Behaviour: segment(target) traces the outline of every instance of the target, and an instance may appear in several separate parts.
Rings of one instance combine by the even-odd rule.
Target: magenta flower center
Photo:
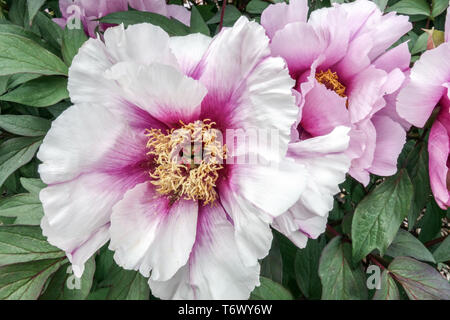
[[[220,171],[224,168],[223,163],[227,153],[226,147],[223,143],[221,131],[214,129],[215,122],[207,119],[186,124],[180,121],[181,128],[168,130],[164,133],[159,129],[147,130],[148,141],[146,146],[151,150],[146,154],[153,156],[154,168],[149,173],[152,179],[151,183],[157,187],[157,192],[170,198],[174,202],[181,198],[195,201],[202,200],[204,205],[214,203],[217,197],[216,186]]]

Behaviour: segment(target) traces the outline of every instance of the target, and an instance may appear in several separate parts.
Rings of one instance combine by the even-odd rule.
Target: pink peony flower
[[[410,56],[406,42],[392,49],[389,49],[399,38],[412,28],[407,17],[391,13],[384,15],[373,2],[362,0],[313,11],[307,21],[308,6],[306,0],[292,0],[289,4],[281,3],[269,6],[262,14],[261,22],[271,40],[271,48],[273,56],[281,56],[286,60],[292,77],[296,80],[295,88],[301,95],[299,106],[302,110],[302,116],[293,132],[293,141],[299,141],[328,134],[338,126],[350,126],[350,146],[346,152],[352,161],[349,173],[366,186],[370,180],[370,173],[385,176],[394,175],[397,169],[397,158],[405,142],[408,124],[396,114],[395,99],[409,71]]]
[[[436,119],[431,128],[428,144],[430,184],[437,204],[444,210],[450,206],[450,176],[449,172],[450,162],[449,154],[450,138],[450,102],[449,98],[450,74],[450,45],[449,41],[450,29],[450,11],[447,11],[445,30],[445,42],[436,48],[425,52],[414,65],[411,71],[410,81],[406,87],[399,93],[397,108],[399,115],[415,126],[419,127],[423,127],[437,105],[440,109]]]
[[[129,6],[137,10],[156,13],[168,17],[174,18],[189,26],[190,24],[190,12],[182,6],[176,5],[167,5],[165,0],[59,0],[61,14],[64,16],[53,20],[64,29],[68,21],[79,18],[87,34],[95,39],[97,26],[101,32],[112,25],[101,24],[96,20],[114,12],[127,11]]]
[[[298,109],[291,89],[294,85],[283,59],[270,56],[269,41],[262,26],[243,17],[231,28],[224,28],[214,39],[198,34],[170,38],[161,28],[148,24],[112,27],[105,31],[104,40],[90,39],[82,47],[70,66],[68,87],[73,105],[54,121],[38,153],[41,163],[39,170],[42,179],[48,186],[39,193],[45,213],[41,226],[49,242],[65,251],[77,276],[82,274],[86,260],[109,240],[116,263],[127,269],[139,270],[149,281],[153,294],[164,299],[244,299],[259,283],[259,260],[268,254],[272,239],[270,225],[274,219],[287,211],[302,197],[301,205],[310,212],[321,211],[330,196],[322,192],[335,187],[319,169],[331,164],[333,172],[340,170],[341,180],[349,167],[332,161],[348,147],[348,129],[340,126],[327,136],[297,142],[288,148],[295,159],[286,157],[292,126],[298,118]],[[179,145],[186,145],[224,162],[197,161],[190,152],[178,152]],[[230,129],[243,131],[243,139],[227,135]],[[258,144],[247,143],[255,129],[258,134]],[[258,133],[276,132],[275,138],[269,140]],[[256,156],[260,161],[238,161]]]

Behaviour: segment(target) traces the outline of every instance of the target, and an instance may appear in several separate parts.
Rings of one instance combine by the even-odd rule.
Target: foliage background
[[[82,30],[63,30],[50,19],[61,16],[57,0],[0,0],[0,265],[0,299],[153,299],[145,279],[136,272],[123,270],[115,264],[107,245],[88,261],[82,280],[75,279],[64,253],[48,244],[39,226],[43,211],[37,195],[44,186],[37,172],[38,161],[35,155],[53,120],[70,105],[67,89],[67,71],[77,50],[87,38]],[[254,299],[450,299],[449,271],[450,259],[449,219],[450,210],[444,211],[437,206],[431,194],[428,177],[427,137],[432,120],[422,129],[412,128],[408,134],[408,140],[398,161],[398,174],[387,178],[372,176],[370,184],[366,187],[349,177],[341,186],[341,191],[335,198],[335,205],[330,215],[326,233],[316,240],[310,240],[305,249],[298,249],[282,235],[276,232],[270,254],[262,261],[261,284],[250,296]],[[373,0],[384,12],[395,11],[409,16],[415,27],[396,44],[407,41],[414,63],[426,49],[428,34],[423,29],[444,30],[445,14],[449,0]],[[205,1],[192,7],[191,27],[156,14],[133,11],[111,14],[101,20],[105,22],[129,24],[147,22],[159,25],[171,35],[183,35],[198,32],[214,36],[220,27],[222,2]],[[259,21],[261,13],[273,0],[232,0],[226,6],[222,22],[224,26],[231,26],[242,14]],[[339,0],[309,0],[311,10],[349,1]],[[381,273],[380,290],[374,289],[377,270]],[[435,32],[433,40],[437,43],[442,40],[442,33]],[[174,4],[181,4],[181,0],[170,0]]]

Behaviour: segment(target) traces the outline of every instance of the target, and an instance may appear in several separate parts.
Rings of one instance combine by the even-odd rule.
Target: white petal
[[[197,202],[184,200],[180,200],[170,205],[170,198],[159,196],[151,182],[138,185],[126,193],[123,199],[113,209],[113,213],[111,217],[111,240],[109,248],[115,251],[114,258],[117,264],[127,269],[139,270],[147,278],[151,274],[150,279],[158,281],[164,281],[170,279],[187,261],[195,239],[197,222],[198,206]]]
[[[199,82],[184,75],[176,69],[170,66],[154,63],[149,66],[139,65],[133,62],[122,62],[115,65],[106,72],[106,77],[116,81],[120,89],[125,100],[141,108],[154,117],[168,125],[178,125],[181,119],[186,123],[197,120],[201,110],[200,108],[201,102],[207,92],[206,88]]]
[[[226,219],[226,214],[220,206],[205,206],[200,208],[199,223],[196,242],[187,264],[177,272],[173,278],[164,282],[149,280],[149,284],[153,295],[163,299],[197,299],[201,300],[220,299],[248,299],[251,291],[259,284],[259,273],[260,267],[258,263],[250,267],[246,267],[237,253],[238,249],[234,237],[233,225]]]
[[[170,47],[173,53],[176,57],[183,73],[187,75],[195,78],[196,67],[200,61],[211,42],[212,38],[199,33],[184,36],[176,37],[170,37]]]

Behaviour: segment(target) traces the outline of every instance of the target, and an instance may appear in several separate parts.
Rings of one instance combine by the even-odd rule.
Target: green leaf
[[[33,300],[38,298],[42,291],[45,284],[50,276],[58,270],[61,265],[65,260],[65,258],[60,258],[56,259],[47,259],[24,263],[12,264],[0,267],[0,299],[5,300]]]
[[[448,235],[445,239],[433,253],[436,262],[443,262],[450,261],[450,238]]]
[[[57,248],[50,245],[42,234],[42,229],[38,226],[30,226],[14,225],[12,226],[0,226],[0,266],[11,264],[28,262],[38,260],[59,258],[65,256],[65,253]]]
[[[204,34],[208,36],[210,35],[210,31],[206,23],[198,10],[196,6],[192,6],[191,10],[190,31],[192,33],[200,33]]]
[[[51,76],[49,77],[41,77],[25,83],[18,88],[0,97],[0,100],[5,101],[13,102],[35,107],[45,107],[53,105],[60,101],[68,98],[69,94],[67,88],[67,78],[58,76]]]
[[[33,21],[33,20],[35,16],[38,12],[39,10],[45,2],[47,0],[27,0],[28,16],[28,18],[30,22]]]
[[[256,287],[251,294],[250,299],[253,300],[291,300],[293,299],[292,295],[289,291],[279,284],[269,279],[264,277],[260,277],[260,286]]]
[[[108,15],[100,19],[101,23],[118,24],[123,23],[125,27],[131,25],[141,23],[150,23],[160,27],[164,30],[171,36],[181,36],[189,34],[189,27],[175,19],[171,19],[161,15],[154,13],[149,12],[133,11],[126,11],[124,12],[115,12]]]
[[[425,32],[423,32],[418,38],[414,44],[413,49],[412,47],[411,54],[413,55],[426,51],[427,47],[428,34]],[[424,143],[419,143],[422,144]]]
[[[90,292],[92,286],[95,269],[95,258],[91,257],[85,264],[85,269],[81,278],[76,278],[73,273],[71,264],[67,263],[61,266],[57,272],[52,277],[46,289],[40,298],[42,300],[83,300],[87,298]]]
[[[44,215],[42,205],[37,194],[18,194],[13,196],[0,199],[0,216],[9,217],[16,217],[15,224],[34,225],[39,225],[41,220]]]
[[[410,209],[413,193],[413,187],[406,171],[402,168],[396,175],[388,178],[378,186],[367,196],[359,203],[355,211],[352,223],[352,239],[353,255],[354,261],[359,261],[374,249],[379,249],[382,256],[387,248],[392,242],[403,220],[407,215]]]
[[[268,255],[261,261],[261,269],[260,273],[261,275],[281,284],[283,280],[283,267],[281,251],[279,245],[277,238],[274,238],[272,242],[272,246],[270,250]]]
[[[0,76],[21,73],[35,73],[43,75],[67,75],[68,70],[65,64],[56,56],[33,41],[24,37],[11,34],[0,34]]]
[[[373,298],[373,300],[400,300],[400,297],[399,290],[396,283],[389,274],[389,270],[384,270],[381,276],[380,283],[380,289],[377,289]]]
[[[41,38],[37,35],[36,34],[17,25],[11,24],[0,24],[0,33],[3,34],[10,34],[24,37],[29,39],[38,43],[41,42]]]
[[[42,137],[21,137],[10,139],[0,144],[0,187],[4,182],[13,172],[29,162],[34,156],[39,147],[42,142]]]
[[[442,224],[442,219],[445,215],[445,211],[440,208],[437,204],[433,198],[428,202],[426,211],[423,217],[420,221],[419,225],[421,228],[419,235],[419,241],[426,242],[432,240],[440,235],[440,232]]]
[[[45,14],[42,12],[38,12],[35,19],[34,23],[39,29],[42,36],[49,44],[55,48],[60,48],[62,43],[63,29]]]
[[[255,14],[261,14],[269,5],[269,3],[264,1],[258,0],[251,0],[248,4],[247,3],[246,10],[248,13]]]
[[[447,9],[449,5],[449,1],[447,0],[432,0],[432,10],[431,14],[433,18],[437,17],[438,16]]]
[[[231,26],[239,19],[242,14],[234,5],[227,5],[226,8],[223,21],[223,26],[227,26],[225,27]],[[220,11],[218,12],[217,12],[215,16],[210,19],[207,23],[208,24],[215,24],[220,22],[220,15],[221,15]]]
[[[83,28],[76,28],[70,29],[66,27],[63,32],[62,45],[62,55],[66,65],[70,66],[74,57],[78,52],[80,48],[88,38],[85,33]]]
[[[44,136],[50,128],[52,122],[47,119],[28,115],[0,115],[0,128],[8,132],[18,135],[34,137]]]
[[[392,272],[395,278],[403,287],[411,300],[450,300],[450,284],[439,272],[429,265],[408,257],[398,257],[393,260],[388,269]]]
[[[322,284],[322,300],[363,300],[367,299],[367,290],[365,278],[361,265],[359,264],[353,268],[351,264],[351,248],[349,244],[341,241],[341,237],[335,237],[327,245],[322,252],[319,264],[319,274]]]
[[[321,298],[322,288],[318,272],[319,268],[319,261],[321,253],[326,244],[325,239],[322,237],[315,240],[309,239],[305,248],[297,250],[295,261],[295,272],[297,283],[303,294],[308,298],[317,300]]]
[[[149,298],[150,292],[148,284],[148,280],[137,271],[126,270],[116,265],[113,258],[113,252],[109,250],[106,245],[100,250],[100,254],[97,256],[96,261],[97,268],[95,272],[95,279],[100,282],[97,289],[101,289],[108,288],[107,294],[102,298],[110,300],[148,300]],[[89,297],[89,299],[95,299],[95,297]]]
[[[399,14],[416,15],[421,15],[430,16],[431,14],[431,10],[429,5],[426,0],[401,0],[388,8],[386,11],[389,12],[395,11]]]
[[[386,251],[386,254],[392,257],[407,256],[412,257],[416,259],[429,262],[436,263],[434,257],[426,247],[415,237],[410,233],[400,228],[398,232],[392,243]]]
[[[25,189],[32,194],[37,195],[38,195],[41,190],[47,186],[43,183],[41,179],[37,178],[29,178],[21,177],[20,179],[20,183],[21,183],[24,189]]]
[[[388,3],[388,0],[371,0],[375,3],[376,3],[379,8],[382,12],[385,10]]]

